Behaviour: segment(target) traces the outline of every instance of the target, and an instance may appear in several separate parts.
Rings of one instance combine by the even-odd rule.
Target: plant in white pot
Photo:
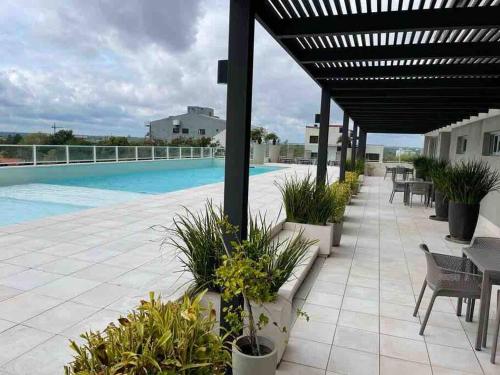
[[[331,250],[333,231],[332,225],[328,222],[332,215],[335,206],[335,202],[332,191],[326,183],[318,183],[309,175],[301,179],[296,176],[292,177],[286,177],[282,183],[276,183],[281,192],[286,213],[286,221],[283,228],[294,231],[302,231],[302,235],[309,240],[317,240],[320,252],[320,254],[328,256]]]
[[[445,194],[449,201],[448,221],[450,234],[449,239],[467,244],[472,238],[478,221],[480,207],[480,203],[485,196],[489,193],[500,189],[500,173],[492,168],[484,161],[471,160],[469,161],[462,161],[452,166],[446,175]]]
[[[332,246],[339,246],[340,244],[343,226],[344,216],[346,206],[348,203],[350,198],[351,192],[350,186],[346,183],[336,182],[329,187],[332,189],[335,201],[335,205],[330,221],[333,226],[333,231]]]
[[[268,144],[269,150],[269,156],[270,162],[275,163],[279,161],[280,151],[281,146],[279,144],[279,137],[273,132],[271,132],[265,135],[265,141],[267,142],[271,142],[271,144]]]
[[[251,129],[251,140],[254,142],[253,147],[253,164],[263,164],[265,159],[266,149],[266,144],[262,143],[266,135],[266,130],[262,127],[256,127]]]

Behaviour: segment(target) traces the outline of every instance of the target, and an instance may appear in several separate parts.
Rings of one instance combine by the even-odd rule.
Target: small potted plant
[[[357,195],[357,194],[359,190],[359,176],[357,172],[351,171],[346,171],[345,174],[345,182],[350,185],[352,195]]]
[[[235,339],[232,346],[232,371],[234,375],[270,375],[275,374],[278,359],[277,350],[275,344],[271,339],[259,335],[258,331],[269,323],[269,317],[262,312],[258,316],[254,316],[254,307],[275,301],[277,297],[277,292],[273,290],[272,286],[275,275],[269,272],[270,257],[265,255],[253,260],[252,255],[255,251],[260,252],[259,247],[255,247],[255,243],[251,241],[240,241],[236,238],[231,243],[232,251],[226,247],[227,255],[223,256],[223,264],[216,270],[217,282],[222,289],[222,298],[228,306],[224,308],[223,312],[233,334],[244,333]],[[221,234],[230,239],[236,232],[235,227],[225,220],[221,225],[222,230]],[[243,299],[243,305],[233,305],[233,301]]]
[[[263,164],[265,159],[266,149],[266,144],[261,143],[265,137],[266,133],[265,129],[262,127],[256,127],[251,129],[251,139],[254,143],[253,144],[253,164]]]
[[[267,134],[266,133],[265,138],[266,142],[271,142],[271,144],[268,144],[269,150],[269,156],[270,162],[275,163],[279,162],[280,150],[281,146],[279,144],[279,137],[273,132],[271,132]]]
[[[336,182],[330,186],[333,191],[335,202],[334,209],[330,221],[333,227],[332,246],[339,246],[340,244],[343,226],[343,222],[346,205],[347,205],[350,198],[351,193],[349,184],[345,183]]]
[[[429,174],[433,182],[434,189],[435,215],[431,215],[429,219],[440,221],[448,221],[448,215],[449,203],[448,199],[445,194],[446,188],[447,175],[449,171],[449,163],[446,161],[436,161],[430,166],[429,170]]]
[[[458,242],[467,243],[472,239],[478,220],[481,200],[489,193],[500,189],[500,176],[499,172],[491,169],[486,162],[482,161],[470,160],[472,161],[462,161],[450,168],[446,178],[445,194],[449,200],[449,209],[448,218],[450,234],[447,238]]]
[[[328,256],[331,250],[333,231],[332,225],[328,222],[332,216],[335,205],[332,189],[330,189],[326,183],[318,183],[308,175],[302,179],[295,177],[286,177],[283,183],[276,183],[281,192],[286,213],[286,221],[284,225],[284,229],[295,231],[295,232],[302,231],[304,237],[311,240],[317,240],[320,252],[320,254]]]

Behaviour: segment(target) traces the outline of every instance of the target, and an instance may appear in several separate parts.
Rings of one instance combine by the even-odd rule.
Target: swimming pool
[[[99,207],[128,201],[152,194],[160,194],[224,181],[224,166],[214,166],[168,169],[170,168],[140,171],[131,171],[126,173],[109,175],[103,174],[98,175],[56,179],[18,185],[0,186],[0,226],[4,226],[55,215],[73,212],[93,207]],[[279,167],[251,167],[249,175],[257,175],[281,169]]]

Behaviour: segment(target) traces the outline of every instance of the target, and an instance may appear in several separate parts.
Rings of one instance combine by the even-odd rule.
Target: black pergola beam
[[[464,98],[436,98],[431,101],[425,98],[395,98],[389,101],[383,99],[363,98],[356,98],[340,99],[336,101],[342,105],[356,104],[365,105],[408,105],[406,104],[417,105],[425,104],[423,105],[443,104],[450,105],[475,104],[483,106],[500,103],[500,95],[493,95],[483,98],[472,97]]]
[[[268,9],[259,9],[258,12],[261,20],[270,26],[277,38],[293,38],[301,36],[312,36],[385,32],[435,29],[439,30],[451,28],[470,29],[494,27],[499,24],[500,14],[500,7],[490,7],[425,9],[402,11],[397,11],[369,13],[362,13],[345,15],[297,18],[291,19],[287,18],[281,19],[275,16],[271,16],[272,11],[267,3]]]
[[[323,185],[326,181],[327,172],[328,152],[328,146],[330,115],[330,110],[331,100],[329,90],[325,88],[322,88],[321,95],[320,118],[319,140],[318,145],[317,168],[316,181],[318,185]]]
[[[403,59],[423,59],[465,57],[500,57],[500,42],[494,42],[486,43],[482,42],[460,43],[411,44],[403,45],[375,46],[366,47],[338,48],[304,49],[295,41],[291,41],[289,47],[292,52],[302,64],[309,64],[325,62],[344,62],[359,61]]]
[[[431,79],[393,79],[371,80],[337,80],[327,81],[323,83],[336,92],[343,90],[400,90],[423,89],[429,90],[450,89],[458,90],[467,89],[474,89],[489,90],[496,89],[500,95],[500,78],[457,78],[453,79],[443,78]]]
[[[500,75],[500,64],[495,63],[489,64],[443,64],[421,65],[382,66],[352,67],[318,68],[311,66],[310,70],[315,78],[319,80],[334,78],[378,78],[401,77],[443,76],[462,75]]]
[[[474,109],[479,111],[488,110],[490,106],[488,105],[484,106],[476,105],[459,104],[455,105],[449,104],[435,104],[431,103],[425,104],[397,104],[387,103],[375,105],[369,104],[364,104],[353,104],[343,105],[343,108],[347,109],[356,110],[358,109],[363,110],[370,110],[381,111],[381,112],[389,110],[422,110],[426,111],[431,110],[435,111],[436,110],[448,111],[465,110],[472,110]]]
[[[500,94],[498,89],[493,89],[473,88],[465,90],[455,89],[426,89],[400,89],[386,90],[382,89],[364,90],[331,90],[333,98],[386,98],[402,99],[405,98],[428,98],[429,101],[434,100],[430,98],[473,98],[486,100],[491,99],[491,96],[496,96]]]

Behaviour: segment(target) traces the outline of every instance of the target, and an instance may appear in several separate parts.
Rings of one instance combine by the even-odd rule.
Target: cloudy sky
[[[69,128],[80,134],[106,134],[143,136],[146,131],[143,122],[185,112],[187,104],[213,107],[218,115],[225,117],[225,86],[216,84],[217,60],[227,57],[228,0],[1,0],[0,6],[0,131],[49,131],[52,124]],[[253,108],[253,122],[277,132],[283,140],[287,139],[291,142],[303,142],[304,126],[312,121],[319,110],[320,89],[292,60],[258,24],[256,32]],[[369,143],[383,143],[387,145],[421,146],[421,136],[374,135],[369,138]],[[332,109],[333,123],[341,122],[341,111],[334,105]]]

